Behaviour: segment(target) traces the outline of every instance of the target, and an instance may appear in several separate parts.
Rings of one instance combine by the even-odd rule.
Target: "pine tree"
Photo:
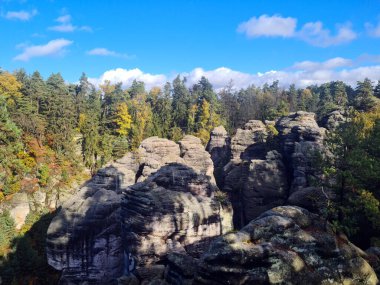
[[[173,98],[172,102],[173,118],[173,124],[179,127],[183,130],[187,130],[188,124],[187,117],[188,119],[188,111],[190,99],[190,95],[188,90],[185,85],[185,80],[181,80],[180,76],[178,76],[174,79],[173,84]]]
[[[74,149],[74,143],[73,139],[75,120],[75,111],[73,98],[69,93],[69,91],[61,75],[58,73],[56,74],[52,74],[48,79],[46,83],[49,96],[46,101],[47,109],[45,110],[45,114],[48,125],[48,133],[52,148],[62,154],[70,154]]]
[[[356,94],[354,101],[354,105],[358,110],[363,111],[367,111],[371,109],[375,104],[374,99],[373,86],[371,80],[367,78],[365,78],[364,81],[357,81]]]
[[[378,82],[374,90],[374,96],[378,98],[380,98],[380,80],[378,80]]]

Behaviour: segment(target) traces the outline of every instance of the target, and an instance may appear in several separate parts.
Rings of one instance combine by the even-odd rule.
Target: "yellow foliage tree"
[[[140,94],[133,98],[130,102],[130,108],[132,120],[131,135],[131,146],[133,150],[138,147],[144,138],[149,137],[149,128],[152,121],[152,111],[150,105],[146,103],[146,97],[144,94]]]
[[[127,136],[132,126],[132,118],[129,112],[127,104],[124,102],[117,106],[117,113],[116,117],[115,122],[118,126],[117,133],[122,136]]]
[[[7,72],[4,72],[0,73],[0,96],[4,96],[4,97],[7,101],[8,105],[14,105],[15,100],[21,96],[20,88],[22,87],[22,84],[17,81],[16,77]]]

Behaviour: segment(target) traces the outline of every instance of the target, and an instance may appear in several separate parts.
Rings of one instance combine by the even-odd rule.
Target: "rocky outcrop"
[[[347,121],[347,116],[343,110],[336,110],[332,112],[323,117],[321,121],[321,126],[327,129],[328,130],[334,130],[342,123],[346,121]]]
[[[209,249],[198,262],[198,267],[193,284],[377,284],[378,280],[374,271],[364,258],[366,254],[354,246],[343,236],[337,236],[324,220],[302,208],[287,206],[275,208],[266,212],[243,228],[239,232],[227,234],[213,242]]]
[[[325,133],[325,129],[318,126],[315,115],[316,114],[300,111],[291,114],[278,120],[275,126],[279,133],[279,139],[281,147],[281,152],[283,153],[288,170],[291,185],[290,192],[294,192],[303,188],[313,186],[313,181],[318,180],[319,173],[315,166],[319,155],[324,148],[323,145],[323,141]]]
[[[238,129],[231,141],[231,147],[232,157],[230,162],[225,166],[223,171],[224,179],[223,191],[228,193],[234,208],[234,224],[236,228],[240,228],[251,220],[270,208],[281,205],[286,201],[288,187],[287,174],[281,154],[275,150],[270,151],[267,140],[269,134],[267,126],[260,121],[252,120],[245,125],[243,129]]]
[[[108,167],[101,170],[69,200],[63,204],[62,208],[50,225],[47,233],[46,248],[48,263],[56,269],[62,271],[61,284],[80,284],[85,281],[97,284],[105,284],[116,277],[122,275],[124,266],[120,221],[120,208],[121,190],[119,186],[122,179],[123,174],[114,167]]]
[[[304,206],[311,210],[316,210],[320,206],[325,204],[332,197],[328,190],[317,188],[315,183],[321,179],[322,174],[318,168],[317,161],[324,150],[323,141],[326,130],[318,126],[314,113],[303,112],[299,111],[280,118],[276,121],[269,121],[263,122],[255,120],[249,121],[243,128],[238,130],[231,140],[231,159],[224,167],[219,176],[223,177],[222,190],[229,194],[234,210],[234,224],[236,228],[240,228],[265,211],[273,207],[288,204]],[[223,155],[216,152],[213,161],[217,161]],[[211,136],[210,145],[214,137]]]
[[[244,160],[248,160],[254,158],[263,158],[265,155],[265,144],[267,133],[266,126],[261,121],[257,120],[251,120],[241,129],[237,129],[235,136],[232,137],[231,144],[232,160],[237,161]]]
[[[210,139],[207,145],[206,150],[210,153],[214,166],[214,176],[216,180],[218,187],[222,188],[224,185],[224,173],[223,171],[224,167],[229,161],[231,157],[231,139],[228,135],[227,132],[223,126],[218,127],[214,128],[210,135]]]
[[[203,252],[212,238],[232,230],[231,219],[231,209],[227,206],[223,207],[214,197],[214,187],[206,175],[198,174],[190,167],[180,164],[168,164],[143,182],[131,186],[126,190],[122,205],[123,226],[126,249],[126,255],[133,259],[136,266],[144,266],[153,264],[162,260],[171,252],[185,252],[196,256]]]
[[[19,231],[25,222],[27,216],[30,212],[28,193],[15,193],[12,198],[8,204],[10,210],[9,211],[10,216],[12,217],[15,222],[15,228]]]
[[[287,196],[287,182],[285,165],[283,163],[281,154],[276,151],[269,151],[266,155],[265,159],[262,160],[258,159],[254,159],[250,161],[247,180],[242,189],[242,204],[244,211],[244,220],[249,221],[257,217],[263,212],[276,206],[284,204]]]
[[[203,174],[210,178],[210,180],[215,186],[215,179],[213,173],[214,169],[213,162],[210,157],[210,154],[207,152],[202,144],[200,139],[191,135],[186,135],[183,139],[178,142],[180,147],[180,157],[184,159],[184,164],[192,168],[196,173]]]
[[[214,191],[217,190],[213,176],[213,164],[209,154],[205,151],[199,139],[192,136],[186,136],[177,144],[168,140],[155,137],[144,140],[138,149],[102,169],[89,181],[68,201],[63,204],[61,209],[50,225],[47,234],[47,251],[48,263],[55,268],[62,271],[61,284],[81,284],[86,281],[92,284],[109,284],[129,270],[132,260],[139,261],[136,265],[147,264],[159,260],[172,250],[182,250],[199,254],[211,238],[231,229],[232,212],[228,206],[224,207],[214,198]],[[140,238],[133,239],[133,234],[122,234],[121,203],[124,190],[126,194],[123,209],[124,232],[140,234]]]

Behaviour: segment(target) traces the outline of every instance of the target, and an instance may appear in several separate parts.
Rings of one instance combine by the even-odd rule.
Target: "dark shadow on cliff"
[[[114,167],[110,166],[100,170],[87,182],[80,188],[78,192],[65,203],[66,208],[61,209],[53,221],[48,231],[47,240],[48,252],[53,262],[61,266],[65,263],[63,271],[65,277],[59,282],[64,285],[66,281],[74,281],[72,282],[86,281],[90,284],[109,284],[107,276],[102,279],[95,277],[100,269],[106,272],[118,271],[121,275],[123,269],[122,264],[123,256],[117,253],[122,252],[120,212],[120,195],[121,191],[120,187],[124,175]],[[106,265],[100,268],[94,256],[103,253],[108,256],[116,255],[119,260],[120,268],[108,268]],[[80,261],[82,266],[79,269],[74,263]]]
[[[173,250],[169,248],[169,251],[163,250],[168,244],[179,242],[183,247],[188,255],[198,258],[208,247],[211,242],[215,237],[203,237],[194,242],[189,242],[189,232],[190,228],[186,228],[187,223],[192,225],[196,231],[201,226],[220,222],[219,212],[208,216],[204,208],[200,207],[198,215],[195,210],[193,216],[183,215],[189,206],[185,204],[190,202],[181,199],[187,196],[176,195],[176,192],[182,192],[189,193],[199,201],[203,197],[213,197],[215,188],[210,181],[210,178],[205,175],[197,173],[194,169],[186,165],[177,163],[171,163],[164,166],[141,182],[131,186],[126,190],[122,202],[123,237],[126,248],[126,253],[132,255],[128,262],[130,266],[130,273],[134,268],[132,263],[136,263],[141,266],[149,263],[153,260],[156,264],[167,264],[167,254]],[[138,251],[140,247],[144,249],[145,240],[141,238],[142,236],[151,238],[157,235],[162,237],[159,243],[151,242],[149,249],[145,249],[144,255]],[[164,219],[168,216],[172,217],[170,222]],[[162,228],[157,227],[158,223],[162,223]],[[173,226],[173,228],[165,228],[166,225]],[[191,222],[184,220],[186,218],[192,219]],[[182,244],[186,239],[186,245]],[[155,228],[151,227],[155,224]],[[216,198],[215,205],[217,205]]]
[[[11,243],[12,252],[5,257],[0,257],[0,276],[2,281],[1,285],[48,285],[57,284],[59,279],[60,273],[52,268],[47,264],[46,253],[45,249],[46,245],[46,235],[49,224],[56,214],[56,212],[52,212],[41,216],[24,235],[14,238]]]

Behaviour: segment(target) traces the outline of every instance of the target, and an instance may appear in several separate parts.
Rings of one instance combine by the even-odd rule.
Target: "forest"
[[[372,238],[371,243],[380,245],[380,176],[380,81],[374,82],[368,79],[357,82],[357,86],[349,86],[340,80],[298,89],[294,84],[284,89],[278,81],[260,86],[250,86],[244,89],[236,89],[231,81],[223,88],[216,91],[206,77],[202,77],[196,85],[188,86],[185,78],[178,76],[171,82],[146,90],[144,83],[136,80],[128,87],[106,81],[99,86],[93,86],[84,72],[77,83],[67,83],[58,72],[44,79],[38,71],[28,75],[23,69],[12,73],[2,70],[0,74],[0,203],[4,203],[19,191],[31,192],[41,189],[48,193],[54,189],[66,189],[85,180],[107,163],[137,148],[146,137],[156,136],[178,141],[186,134],[196,135],[206,145],[213,127],[224,125],[231,135],[249,120],[273,120],[289,113],[301,110],[316,113],[319,121],[332,111],[338,110],[344,113],[348,120],[327,137],[326,143],[333,155],[321,159],[320,166],[326,178],[326,186],[335,190],[339,198],[332,202],[326,212],[326,217],[336,229],[344,232],[357,244],[361,244],[360,237],[364,233]],[[14,275],[32,274],[49,276],[44,261],[44,245],[36,242],[35,235],[44,235],[43,226],[47,227],[54,208],[30,214],[22,229],[16,230],[8,212],[2,211],[0,218],[0,262],[11,264],[0,268],[3,274]],[[35,225],[38,220],[41,227]]]

